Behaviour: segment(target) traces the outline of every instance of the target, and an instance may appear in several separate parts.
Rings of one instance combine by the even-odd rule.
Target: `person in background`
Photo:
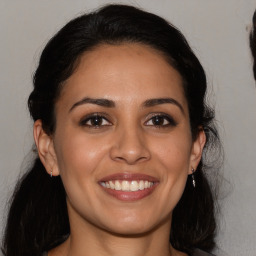
[[[253,58],[253,71],[255,81],[256,79],[256,12],[255,10],[252,20],[252,29],[250,35],[250,45],[251,51]]]

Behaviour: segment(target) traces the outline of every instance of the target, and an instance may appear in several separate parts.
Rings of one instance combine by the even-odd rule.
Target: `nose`
[[[131,165],[149,160],[150,158],[150,153],[145,136],[141,130],[141,132],[137,130],[133,129],[128,129],[124,130],[119,132],[120,133],[115,134],[114,140],[110,151],[110,156],[112,160],[120,162],[124,162],[127,164]]]

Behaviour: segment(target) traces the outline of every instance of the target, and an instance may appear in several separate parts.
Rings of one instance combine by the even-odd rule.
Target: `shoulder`
[[[192,256],[216,256],[210,253],[208,253],[199,249],[195,249],[191,255]]]

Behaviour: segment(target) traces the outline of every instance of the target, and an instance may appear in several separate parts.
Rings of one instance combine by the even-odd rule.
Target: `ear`
[[[36,120],[34,124],[33,130],[34,138],[37,148],[39,157],[41,161],[49,175],[51,175],[55,176],[59,175],[59,171],[57,161],[56,155],[55,151],[52,137],[46,133],[43,129],[41,120]]]
[[[206,137],[205,133],[203,129],[200,129],[200,130],[197,137],[193,143],[191,151],[190,163],[190,167],[189,174],[192,174],[192,169],[196,170],[199,163],[201,159],[204,146],[206,142]]]

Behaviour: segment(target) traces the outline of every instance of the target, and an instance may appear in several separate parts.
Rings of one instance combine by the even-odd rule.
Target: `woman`
[[[6,256],[27,255],[46,255],[50,256],[67,255],[156,255],[162,256],[177,255],[208,255],[200,250],[210,251],[214,248],[215,224],[213,196],[204,173],[206,166],[206,155],[213,146],[218,137],[213,124],[213,112],[205,103],[206,83],[205,72],[183,36],[178,30],[161,18],[130,6],[116,5],[108,5],[93,13],[86,14],[71,21],[52,38],[43,51],[34,78],[34,88],[28,100],[29,109],[34,122],[34,136],[38,154],[32,167],[19,183],[14,194],[10,210],[4,238],[3,251]]]

